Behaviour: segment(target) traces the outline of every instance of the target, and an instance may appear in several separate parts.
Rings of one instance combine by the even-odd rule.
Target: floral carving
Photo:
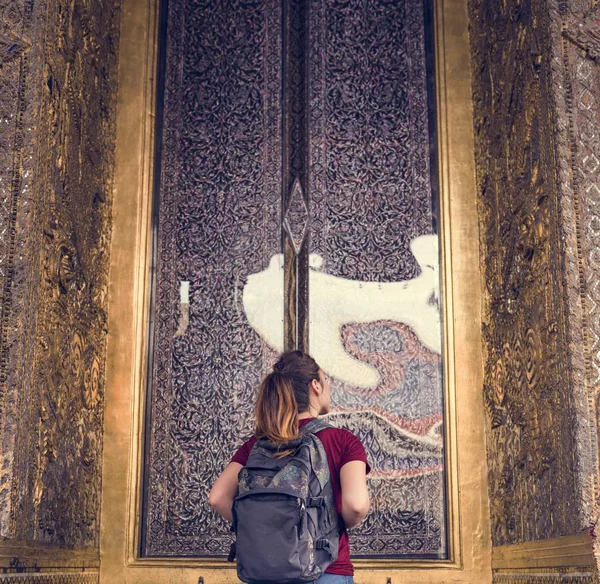
[[[152,350],[152,404],[146,488],[144,547],[145,555],[205,555],[226,554],[232,538],[228,526],[207,505],[208,488],[241,438],[251,434],[252,407],[260,373],[267,368],[275,355],[245,320],[241,298],[246,275],[262,270],[280,249],[281,233],[281,3],[277,0],[254,2],[227,0],[218,4],[175,0],[169,2],[166,85],[158,237],[155,327]],[[183,334],[175,336],[180,318],[180,282],[189,282],[189,325]]]
[[[239,441],[252,433],[252,405],[259,376],[271,366],[275,353],[249,325],[242,300],[246,278],[266,269],[274,255],[284,253],[286,328],[297,317],[298,330],[291,344],[304,334],[309,251],[322,255],[324,272],[353,280],[388,282],[411,280],[420,270],[408,245],[420,235],[436,233],[435,163],[430,154],[436,142],[428,104],[434,91],[428,54],[432,48],[427,9],[421,1],[385,2],[310,0],[247,2],[232,0],[217,3],[170,0],[168,4],[164,122],[158,213],[154,321],[151,352],[148,454],[145,481],[143,549],[147,556],[226,555],[231,539],[227,525],[207,506],[207,491]],[[425,348],[411,329],[384,321],[365,325],[350,323],[340,331],[347,352],[380,368],[383,382],[367,396],[360,388],[333,382],[338,423],[355,429],[366,443],[372,465],[375,511],[354,538],[355,553],[446,558],[442,421],[442,387],[440,357]],[[179,327],[183,310],[178,290],[189,281],[188,327]]]
[[[470,6],[474,33],[471,37],[474,63],[474,91],[477,174],[481,231],[481,267],[484,280],[484,347],[486,353],[484,395],[488,418],[488,463],[493,545],[503,545],[574,534],[583,529],[571,504],[576,498],[576,444],[573,429],[573,404],[566,314],[567,308],[562,256],[557,170],[553,139],[555,134],[549,54],[551,17],[544,2],[491,3],[474,1]],[[512,576],[498,577],[497,582],[513,582]]]
[[[0,478],[0,534],[18,540],[47,542],[72,547],[98,547],[99,535],[106,321],[115,114],[119,2],[45,0],[17,1],[0,6],[1,116],[7,131],[0,142],[0,224],[0,287],[2,298],[2,318],[0,322],[0,420],[2,471]],[[24,577],[23,581],[96,582],[98,574]]]

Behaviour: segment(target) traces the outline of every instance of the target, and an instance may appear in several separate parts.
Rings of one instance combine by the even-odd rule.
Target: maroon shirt
[[[340,469],[347,463],[353,461],[360,461],[365,462],[368,474],[370,469],[364,448],[359,439],[350,432],[344,429],[332,428],[326,428],[316,433],[323,445],[327,458],[336,506],[342,528],[340,532],[338,558],[326,569],[326,573],[351,576],[355,573],[350,558],[350,553],[348,535],[341,514],[341,494]],[[256,437],[252,437],[243,444],[234,455],[231,460],[245,466],[252,448],[256,441]],[[309,422],[312,418],[300,419],[300,427]]]

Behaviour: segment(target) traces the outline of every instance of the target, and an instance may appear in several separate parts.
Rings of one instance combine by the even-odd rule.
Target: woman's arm
[[[224,518],[229,522],[233,522],[232,513],[232,507],[233,501],[237,493],[238,483],[238,474],[243,466],[239,463],[235,462],[231,462],[224,470],[214,484],[209,495],[209,504]]]
[[[340,476],[342,496],[342,508],[341,513],[345,523],[346,527],[350,528],[356,526],[365,518],[369,511],[370,507],[370,501],[366,481],[366,466],[364,462],[355,460],[348,462],[341,467],[340,472]]]

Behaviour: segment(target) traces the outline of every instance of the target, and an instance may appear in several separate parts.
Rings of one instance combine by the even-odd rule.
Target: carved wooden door
[[[207,492],[237,446],[252,433],[253,404],[258,381],[285,347],[309,349],[332,382],[333,422],[360,435],[373,468],[369,481],[373,505],[369,518],[351,534],[354,557],[447,558],[442,417],[442,385],[438,239],[436,217],[436,168],[431,5],[425,0],[168,0],[163,5],[163,46],[155,213],[155,270],[151,316],[142,548],[145,556],[219,556],[227,553],[231,539],[227,524],[208,507]]]

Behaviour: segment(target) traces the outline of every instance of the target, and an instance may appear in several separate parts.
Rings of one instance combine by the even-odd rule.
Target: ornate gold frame
[[[139,558],[139,522],[140,518],[147,317],[148,305],[154,137],[155,79],[157,51],[158,0],[123,0],[120,53],[113,238],[112,242],[101,533],[101,581],[105,583],[196,583],[216,584],[237,581],[233,568],[220,559]],[[441,229],[446,342],[445,355],[446,427],[450,560],[444,561],[357,560],[355,579],[358,584],[396,582],[491,582],[491,552],[486,474],[480,326],[480,287],[477,213],[473,153],[473,129],[470,82],[470,54],[467,27],[467,0],[437,0],[435,5],[438,126],[440,163]]]

